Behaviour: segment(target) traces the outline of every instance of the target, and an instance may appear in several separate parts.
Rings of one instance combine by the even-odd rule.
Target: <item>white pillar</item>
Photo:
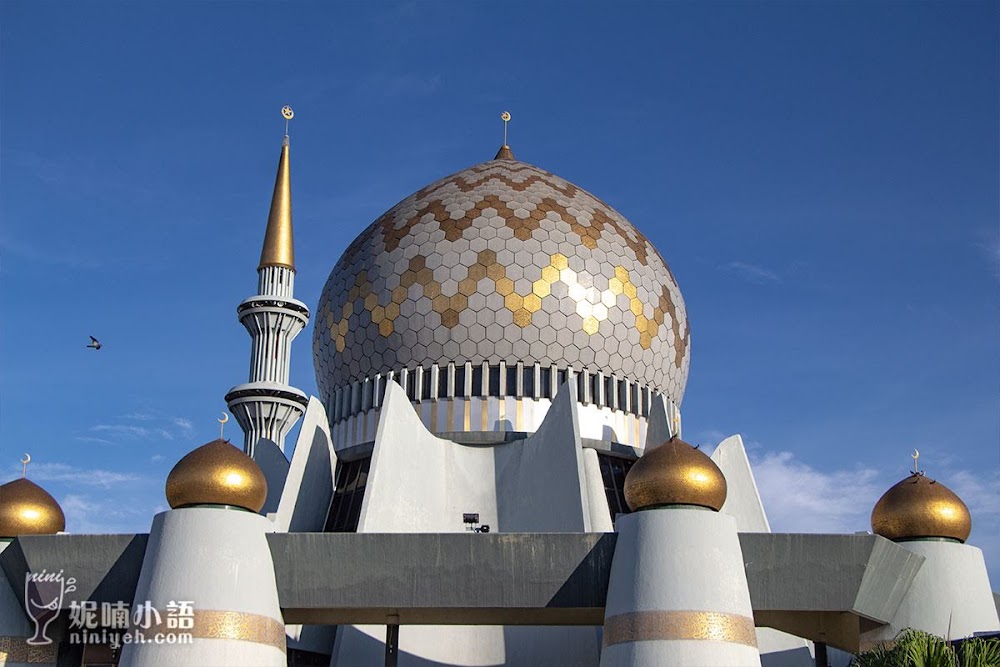
[[[890,623],[866,634],[862,639],[863,648],[876,643],[893,639],[901,630],[911,628],[949,639],[965,638],[976,632],[1000,632],[1000,625],[982,552],[979,548],[949,540],[908,540],[896,542],[901,546],[926,558]]]
[[[600,663],[602,667],[651,667],[665,665],[676,667],[759,667],[761,663],[756,643],[754,624],[742,554],[733,517],[705,509],[676,506],[643,510],[619,517],[617,524],[618,537],[611,570],[604,625],[604,646]]]
[[[120,664],[124,666],[159,667],[166,665],[238,665],[242,667],[283,667],[286,663],[285,628],[279,606],[271,554],[265,536],[270,524],[265,517],[246,511],[208,507],[190,507],[163,512],[154,518],[132,609],[134,613],[147,603],[161,614],[160,625],[143,631],[148,638],[158,633],[185,633],[185,629],[168,629],[168,605],[182,601],[191,603],[194,617],[191,643],[129,643],[124,648]]]

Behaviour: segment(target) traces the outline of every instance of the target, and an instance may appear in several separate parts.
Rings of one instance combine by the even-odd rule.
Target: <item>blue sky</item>
[[[510,142],[519,158],[550,170],[593,192],[630,218],[662,252],[680,283],[692,323],[692,369],[683,407],[686,439],[711,445],[738,431],[747,442],[774,528],[789,531],[865,531],[871,507],[884,489],[907,474],[912,448],[920,448],[922,467],[961,494],[974,511],[973,542],[984,547],[995,583],[1000,577],[1000,234],[998,227],[998,5],[994,3],[518,3],[61,3],[6,1],[0,5],[0,304],[0,479],[16,476],[22,451],[36,458],[28,472],[64,502],[71,531],[146,531],[153,513],[165,506],[161,484],[176,459],[215,435],[225,392],[248,375],[249,339],[235,317],[235,305],[256,290],[256,267],[283,126],[277,109],[287,102],[295,107],[292,150],[298,273],[297,296],[314,308],[328,272],[352,237],[392,204],[432,180],[493,156],[501,138],[500,110],[511,110]],[[308,329],[293,347],[292,384],[315,393]],[[90,333],[107,343],[98,354],[84,347]]]

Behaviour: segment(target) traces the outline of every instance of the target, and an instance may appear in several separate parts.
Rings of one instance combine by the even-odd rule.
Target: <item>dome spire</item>
[[[501,147],[494,158],[494,160],[504,159],[507,160],[516,160],[507,142],[507,129],[508,123],[511,119],[511,115],[509,111],[504,111],[500,114],[504,124],[503,143]]]
[[[270,266],[281,266],[294,270],[294,260],[291,191],[290,185],[289,138],[287,131],[287,125],[289,120],[295,116],[290,106],[284,106],[281,112],[286,121],[286,133],[283,139],[266,231],[258,269]]]

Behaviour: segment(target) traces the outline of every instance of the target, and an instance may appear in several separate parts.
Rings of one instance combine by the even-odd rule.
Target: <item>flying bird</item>
[[[91,343],[87,345],[88,348],[92,348],[97,350],[101,349],[102,345],[100,341],[94,337],[90,336]]]

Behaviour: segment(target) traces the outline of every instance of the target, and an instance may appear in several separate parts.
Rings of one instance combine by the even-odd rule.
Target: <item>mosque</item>
[[[289,140],[284,136],[258,270],[257,294],[239,303],[236,314],[251,337],[249,377],[224,396],[244,435],[242,449],[220,438],[194,450],[177,463],[164,483],[170,509],[155,516],[148,535],[69,534],[56,499],[25,477],[0,487],[0,665],[384,665],[413,667],[518,665],[643,666],[795,666],[845,664],[850,655],[915,628],[953,639],[1000,630],[996,604],[980,549],[967,544],[972,519],[966,505],[944,485],[915,470],[874,503],[870,533],[826,535],[772,533],[740,437],[726,438],[710,456],[682,441],[681,406],[691,358],[691,328],[678,284],[662,256],[631,222],[594,195],[516,157],[506,141],[494,158],[431,183],[389,209],[351,243],[333,268],[315,310],[313,351],[319,398],[289,384],[291,345],[313,313],[296,298]],[[302,424],[289,457],[285,441],[296,422]]]

